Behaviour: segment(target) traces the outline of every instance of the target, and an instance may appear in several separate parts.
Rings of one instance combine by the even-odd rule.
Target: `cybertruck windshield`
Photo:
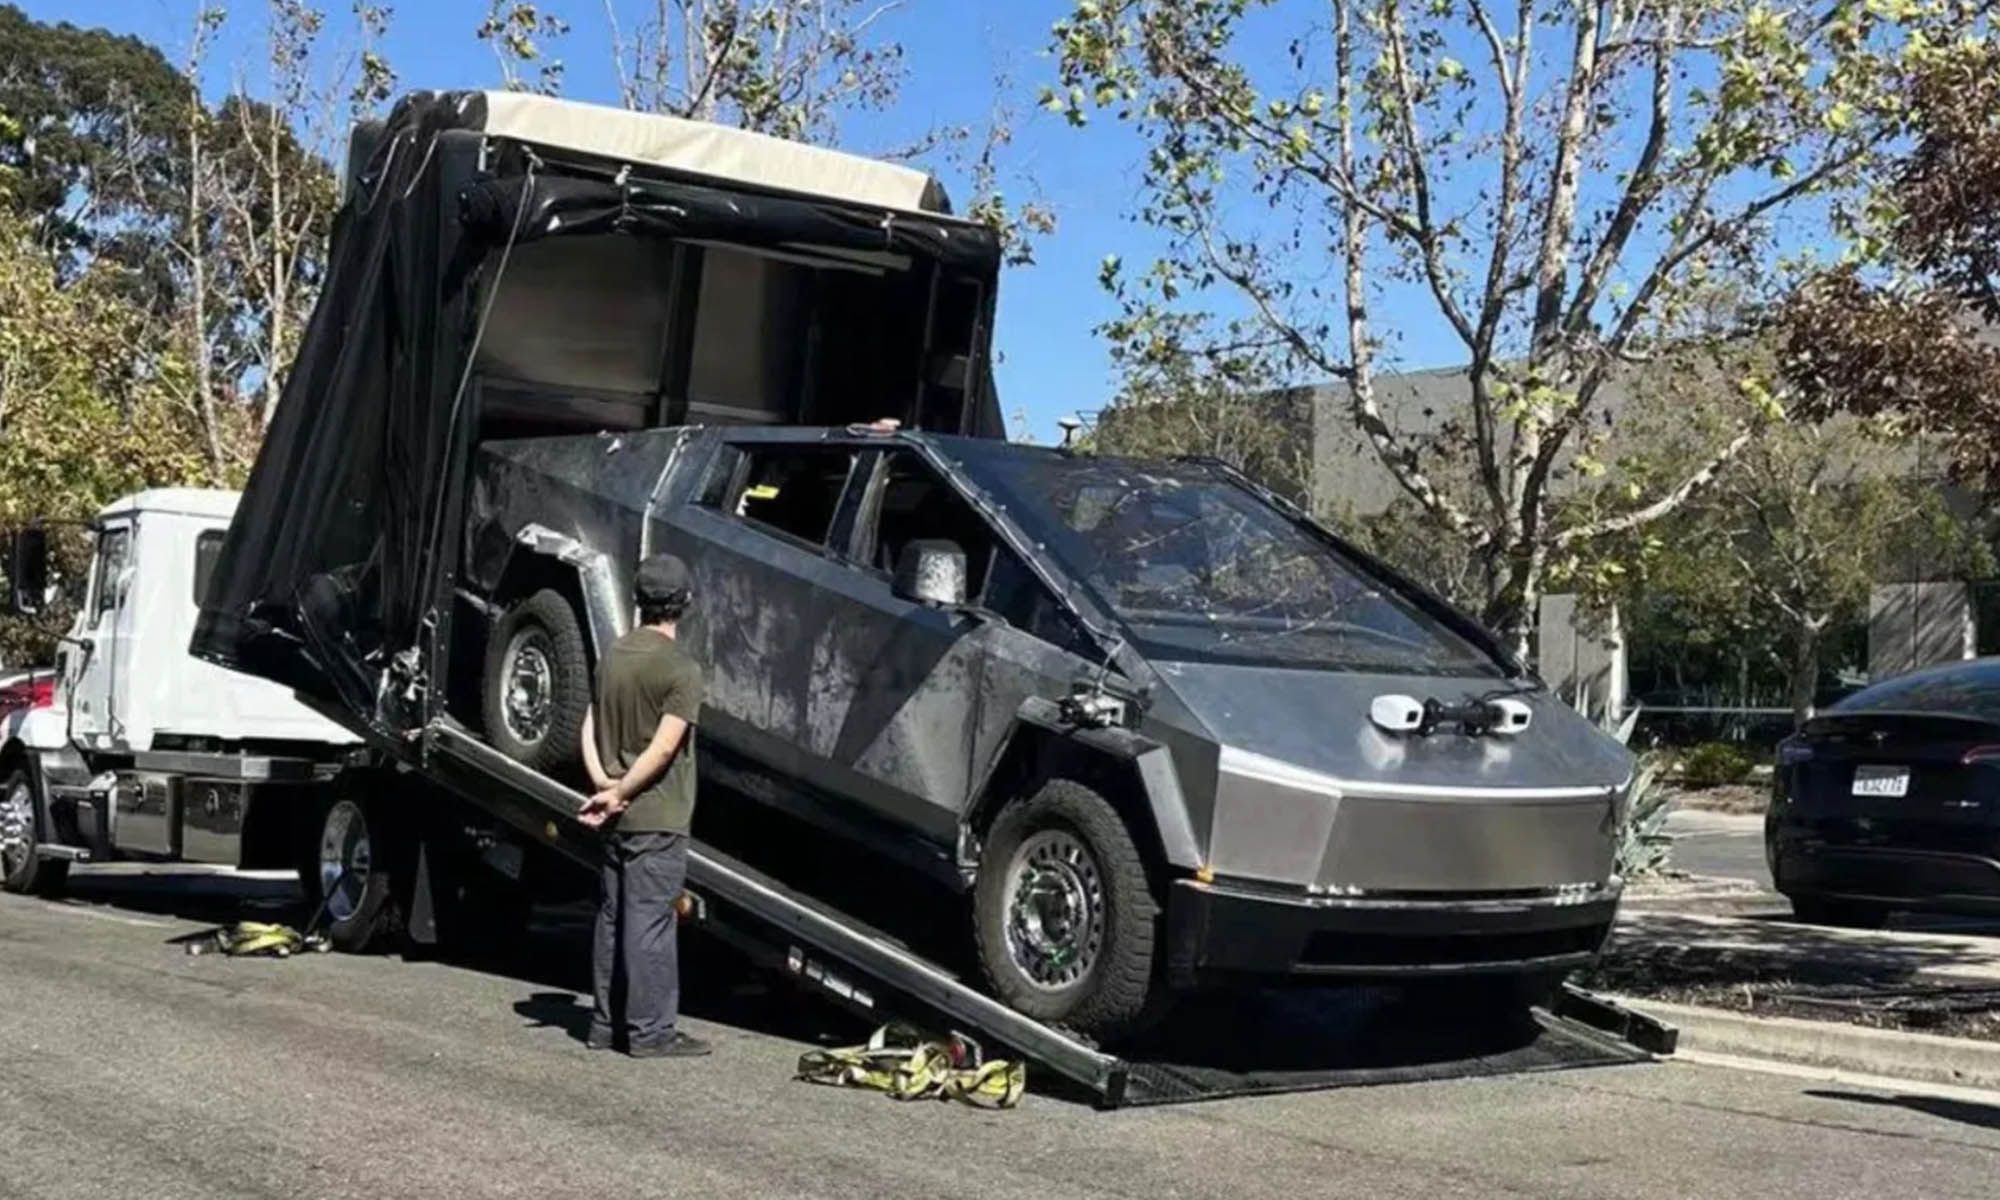
[[[1072,576],[1086,584],[1124,622],[1137,647],[1154,659],[1449,675],[1503,675],[1505,670],[1489,654],[1375,579],[1324,541],[1212,466],[1196,463],[1161,463],[960,444],[960,463]]]

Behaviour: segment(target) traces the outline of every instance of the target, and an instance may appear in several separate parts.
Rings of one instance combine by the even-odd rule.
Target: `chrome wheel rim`
[[[1037,989],[1057,992],[1071,987],[1089,975],[1102,948],[1105,923],[1104,887],[1098,865],[1081,839],[1066,830],[1053,829],[1036,832],[1021,843],[1009,864],[1003,907],[1009,955],[1024,978]]]
[[[17,778],[8,788],[4,798],[0,800],[0,876],[11,877],[20,871],[34,851],[34,813],[32,793],[26,780]]]
[[[342,799],[330,809],[323,827],[318,857],[318,874],[327,917],[336,922],[348,920],[358,911],[367,885],[372,863],[370,841],[365,816],[354,802]]]
[[[503,659],[502,674],[505,690],[502,705],[503,718],[511,735],[523,743],[536,744],[548,733],[551,721],[555,672],[551,647],[546,634],[538,629],[525,629],[513,635]]]

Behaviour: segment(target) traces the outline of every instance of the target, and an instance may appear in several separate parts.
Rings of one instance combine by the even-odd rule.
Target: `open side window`
[[[733,515],[752,525],[814,547],[828,546],[840,504],[858,455],[852,447],[756,444],[726,447],[713,464],[696,503]]]
[[[855,543],[855,559],[862,565],[885,574],[893,573],[901,548],[915,540],[941,539],[956,543],[967,556],[967,596],[1024,632],[1087,658],[1096,655],[1095,644],[1067,608],[1000,537],[988,520],[928,462],[911,450],[889,452],[862,507]]]
[[[961,547],[967,558],[967,597],[981,598],[998,539],[990,525],[948,481],[914,451],[899,450],[888,453],[863,506],[854,557],[857,562],[885,574],[892,573],[903,548],[913,541],[931,539],[948,540]]]

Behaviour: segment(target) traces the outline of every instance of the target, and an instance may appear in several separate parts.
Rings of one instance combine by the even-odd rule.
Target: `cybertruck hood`
[[[1529,728],[1517,734],[1473,736],[1446,729],[1423,735],[1386,733],[1370,722],[1370,702],[1383,693],[1458,702],[1496,691],[1503,682],[1155,661],[1158,680],[1179,703],[1189,730],[1216,747],[1213,777],[1186,781],[1197,827],[1206,824],[1207,863],[1221,876],[1283,884],[1334,895],[1548,891],[1605,887],[1612,876],[1617,823],[1633,767],[1629,753],[1542,689],[1517,694],[1533,713]]]
[[[1238,757],[1259,757],[1366,789],[1378,785],[1393,791],[1491,789],[1604,789],[1622,784],[1632,771],[1631,755],[1543,688],[1516,695],[1534,714],[1529,728],[1516,736],[1468,736],[1449,730],[1422,736],[1385,733],[1372,723],[1368,709],[1377,695],[1398,694],[1456,702],[1514,687],[1492,678],[1459,679],[1156,661],[1156,672],[1218,746]]]

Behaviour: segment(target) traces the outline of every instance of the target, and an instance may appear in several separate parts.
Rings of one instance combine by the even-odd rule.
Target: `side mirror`
[[[918,539],[905,544],[898,554],[892,584],[894,593],[900,598],[932,606],[957,607],[967,603],[967,560],[964,550],[953,541],[939,539]]]
[[[8,610],[15,615],[33,616],[41,613],[48,591],[48,542],[46,528],[31,526],[17,531],[8,541]]]

